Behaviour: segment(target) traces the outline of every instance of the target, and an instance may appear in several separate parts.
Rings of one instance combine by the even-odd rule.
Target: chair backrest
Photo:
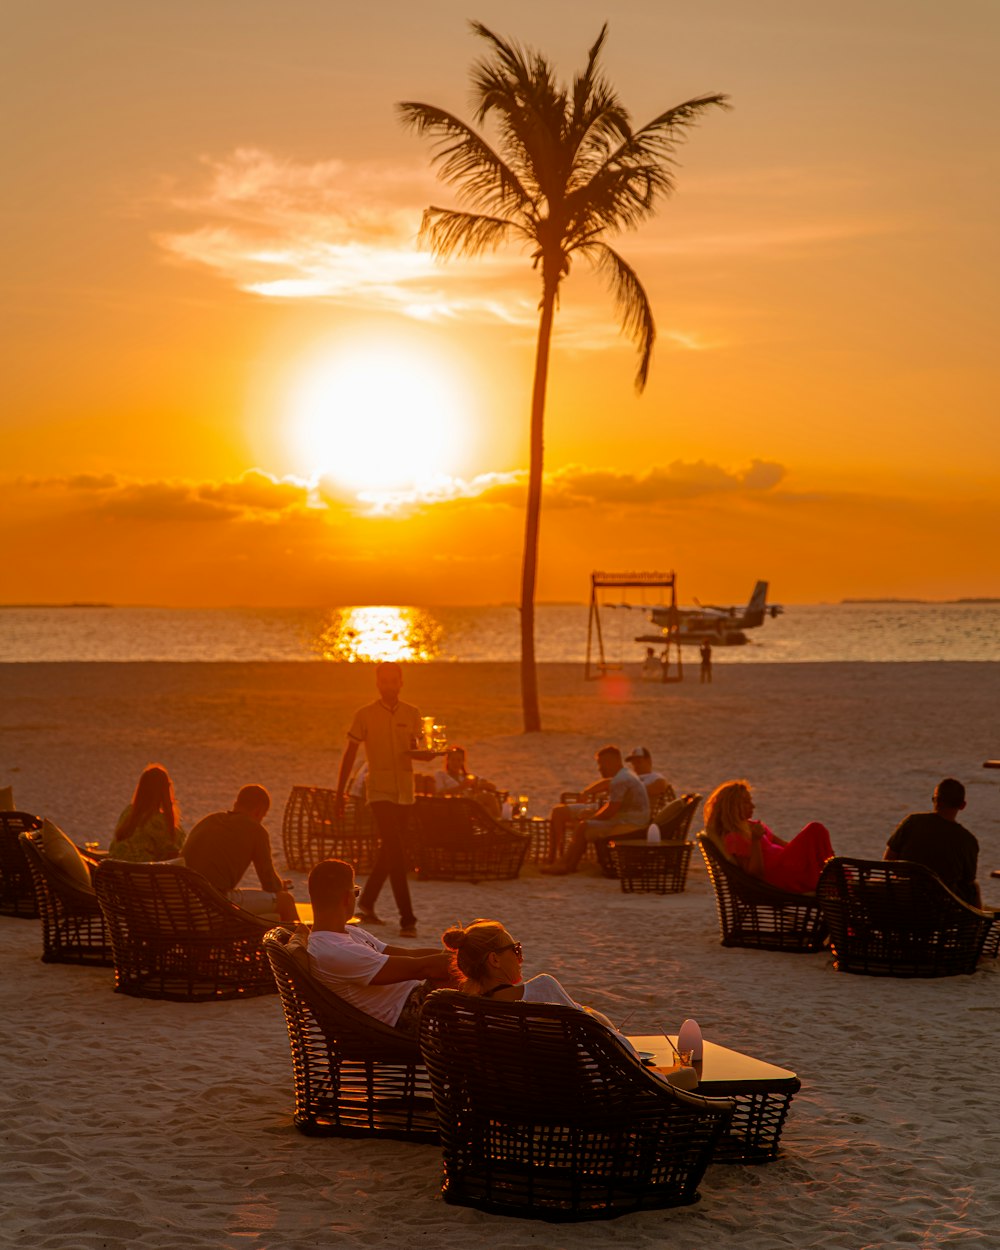
[[[28,917],[36,917],[38,912],[30,870],[19,837],[22,832],[40,829],[42,822],[38,817],[22,811],[0,811],[0,913]]]
[[[257,931],[263,936],[271,924],[235,906],[200,874],[184,866],[164,863],[136,863],[106,858],[98,867],[95,878],[97,894],[108,923],[122,922],[134,939],[145,933],[176,936],[179,941],[196,935],[221,939]]]
[[[923,865],[907,861],[885,861],[835,857],[825,862],[816,893],[829,931],[839,967],[847,971],[900,976],[938,976],[974,971],[980,954],[993,925],[993,913],[974,908],[952,892],[935,873]]]
[[[681,799],[683,806],[668,819],[656,822],[660,830],[662,840],[682,840],[686,839],[695,814],[703,796],[699,794],[684,794]]]

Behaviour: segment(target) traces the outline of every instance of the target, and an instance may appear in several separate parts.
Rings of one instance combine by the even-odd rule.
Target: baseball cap
[[[626,756],[626,760],[632,760],[638,758],[651,758],[651,754],[648,748],[644,747],[636,747]]]

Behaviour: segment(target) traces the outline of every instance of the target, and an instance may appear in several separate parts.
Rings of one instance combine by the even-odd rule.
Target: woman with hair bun
[[[727,856],[749,874],[788,892],[814,894],[824,862],[834,854],[828,829],[818,822],[810,822],[790,842],[785,842],[760,821],[752,820],[754,805],[750,784],[744,780],[733,780],[718,786],[709,797],[705,806],[705,831]]]
[[[180,856],[186,835],[178,820],[178,810],[170,777],[165,768],[151,763],[141,774],[131,802],[121,814],[108,852],[109,857],[134,862],[145,862],[169,860]]]
[[[479,919],[464,927],[456,926],[442,934],[443,945],[454,953],[455,965],[460,979],[462,993],[505,1001],[561,1004],[585,1011],[616,1032],[614,1025],[601,1013],[578,1003],[568,994],[557,979],[548,974],[539,974],[525,981],[522,975],[523,948],[497,920]]]

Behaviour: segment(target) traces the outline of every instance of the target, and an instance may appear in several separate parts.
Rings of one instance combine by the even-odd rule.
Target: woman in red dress
[[[708,798],[705,809],[706,831],[744,871],[778,888],[795,893],[810,894],[815,892],[821,870],[826,860],[834,855],[828,830],[820,822],[810,822],[791,841],[785,842],[761,822],[753,819],[754,804],[749,783],[742,779],[722,783]]]

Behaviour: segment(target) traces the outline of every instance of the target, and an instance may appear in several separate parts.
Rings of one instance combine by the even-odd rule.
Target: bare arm
[[[387,985],[409,980],[419,980],[430,979],[444,981],[451,979],[453,963],[452,956],[445,952],[437,952],[432,955],[390,955],[380,969],[369,981],[368,985]]]
[[[360,743],[349,736],[341,760],[338,778],[335,803],[337,814],[342,816],[344,808],[344,799],[345,791],[358,750]]]
[[[587,786],[580,792],[583,796],[594,797],[607,794],[610,787],[610,781],[606,778],[601,778]]]
[[[599,820],[611,820],[620,810],[622,806],[622,802],[607,800],[590,819]]]

